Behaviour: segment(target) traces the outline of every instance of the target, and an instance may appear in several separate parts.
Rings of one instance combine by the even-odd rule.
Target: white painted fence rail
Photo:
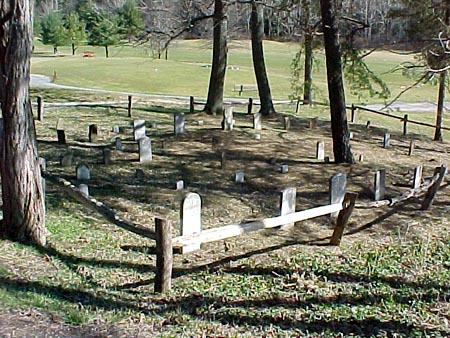
[[[341,211],[343,208],[343,203],[338,203],[336,204],[326,205],[281,216],[246,223],[234,224],[210,229],[184,236],[176,237],[172,239],[172,243],[175,247],[212,242],[238,236],[242,234],[264,229],[272,228],[317,217],[322,216]]]

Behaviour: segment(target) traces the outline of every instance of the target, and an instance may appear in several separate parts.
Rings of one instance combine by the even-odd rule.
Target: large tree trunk
[[[440,73],[439,83],[438,96],[437,108],[436,117],[436,127],[434,137],[434,141],[443,141],[442,130],[442,126],[444,110],[445,97],[446,85],[446,79],[447,73],[448,72],[444,71]]]
[[[320,0],[324,41],[326,58],[327,77],[330,108],[334,158],[336,163],[354,163],[354,158],[351,150],[349,132],[347,123],[345,97],[342,76],[342,69],[341,56],[336,15],[336,8],[333,7],[334,0]]]
[[[311,15],[312,7],[311,0],[305,0],[302,4],[304,11],[304,24],[306,28],[304,36],[304,49],[305,53],[304,70],[304,80],[303,103],[306,104],[312,104],[312,84],[313,50],[313,33],[314,29],[311,22]]]
[[[273,104],[269,82],[266,70],[263,48],[264,25],[263,18],[263,8],[262,4],[252,0],[251,25],[251,31],[252,53],[253,63],[259,94],[261,104],[260,113],[265,116],[276,114]]]
[[[3,210],[3,220],[0,226],[0,235],[14,240],[28,242],[39,245],[46,245],[46,231],[44,223],[44,206],[36,138],[29,96],[30,60],[32,41],[31,9],[29,0],[12,0],[2,4],[0,8],[0,21],[2,25],[0,29],[0,95],[2,115],[4,120],[4,131],[1,144],[0,154],[1,158],[0,169],[2,188]]]
[[[213,22],[214,27],[213,34],[213,54],[207,100],[204,110],[207,114],[218,115],[222,115],[223,107],[223,97],[225,76],[227,64],[227,20],[226,11],[221,0],[215,0],[215,4]]]

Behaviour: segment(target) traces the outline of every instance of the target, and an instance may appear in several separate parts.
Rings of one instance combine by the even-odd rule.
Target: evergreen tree
[[[66,35],[71,44],[72,48],[72,55],[75,55],[76,47],[86,38],[85,29],[85,25],[80,19],[77,13],[75,12],[66,16],[65,21]]]
[[[117,18],[113,16],[108,18],[107,12],[102,12],[98,17],[99,21],[95,22],[90,31],[89,30],[88,42],[90,45],[97,46],[103,46],[105,49],[105,55],[107,59],[109,56],[109,46],[117,44],[119,41],[119,35],[117,23]]]
[[[64,24],[62,17],[58,12],[54,12],[42,18],[40,25],[41,29],[41,40],[43,44],[53,46],[55,55],[57,52],[57,48],[66,44],[67,40],[66,30]]]
[[[125,36],[128,41],[131,41],[132,37],[138,35],[142,31],[144,26],[143,22],[142,13],[136,5],[135,0],[127,0],[121,7],[117,9],[116,13],[118,18],[119,32]]]

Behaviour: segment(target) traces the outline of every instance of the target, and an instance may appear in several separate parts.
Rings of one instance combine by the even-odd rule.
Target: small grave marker
[[[80,184],[79,187],[80,192],[84,194],[87,198],[89,195],[89,188],[87,184]]]
[[[68,167],[72,166],[73,162],[73,159],[74,155],[72,151],[69,150],[61,156],[60,161],[60,165],[64,167]]]
[[[120,133],[120,127],[118,125],[114,125],[112,128],[112,132],[115,133]]]
[[[352,140],[353,140],[354,136],[354,133],[353,132],[349,132],[349,139]]]
[[[122,141],[120,137],[116,137],[114,141],[114,148],[117,150],[121,151],[123,150],[123,146]]]
[[[238,183],[245,183],[245,176],[244,172],[240,171],[239,171],[235,173],[235,182]]]
[[[181,205],[181,211],[180,220],[181,236],[184,236],[192,234],[201,232],[202,228],[201,219],[201,199],[199,195],[195,193],[187,193],[183,199]],[[182,247],[182,254],[194,251],[200,249],[200,244],[194,244],[187,246]]]
[[[366,125],[366,129],[369,129],[371,125],[371,122],[369,121],[367,121]]]
[[[185,189],[185,184],[183,180],[178,180],[176,183],[176,190],[181,190]]]
[[[76,174],[77,180],[90,180],[91,176],[89,167],[86,164],[82,163],[80,164],[78,164],[76,168]]]
[[[416,141],[412,140],[411,139],[408,152],[408,156],[412,156],[414,152],[415,148],[415,142]]]
[[[342,203],[346,192],[347,178],[346,173],[337,173],[332,176],[329,181],[330,204]],[[330,220],[332,224],[336,223],[339,212],[335,212],[330,214]]]
[[[288,165],[286,164],[281,164],[280,168],[280,172],[283,173],[283,174],[288,172]]]
[[[174,134],[177,135],[181,135],[185,133],[185,117],[184,113],[175,113],[174,116]]]
[[[288,187],[290,188],[283,189],[280,193],[280,216],[286,215],[288,214],[295,213],[296,201],[296,188],[294,187]],[[283,229],[287,229],[290,228],[294,226],[294,223],[289,223],[287,224],[283,225],[279,228]]]
[[[261,140],[261,134],[259,133],[257,133],[254,135],[254,139],[257,140]]]
[[[286,118],[285,116],[283,120],[284,122],[284,130],[289,130],[290,128],[290,118],[286,116]]]
[[[413,189],[416,189],[420,187],[421,185],[423,169],[422,165],[419,165],[414,168],[413,183]]]
[[[148,137],[144,137],[139,140],[139,161],[144,164],[152,161],[152,154],[151,139]]]
[[[134,178],[141,179],[145,178],[145,174],[143,170],[141,169],[136,169],[134,174]]]
[[[96,143],[98,140],[98,126],[96,124],[93,124],[89,125],[89,133],[88,131],[89,142],[94,143]]]
[[[316,145],[316,159],[322,161],[324,161],[325,157],[324,146],[324,142],[322,141],[318,141]]]
[[[374,200],[377,201],[384,199],[385,195],[385,182],[386,170],[384,169],[380,169],[375,172],[374,179]]]
[[[312,129],[316,128],[318,124],[318,117],[316,117],[309,120],[309,128]]]
[[[226,156],[226,152],[221,152],[221,169],[225,169],[226,167],[226,163],[227,161]]]
[[[250,114],[252,113],[253,105],[253,98],[249,98],[247,110],[247,113]]]
[[[102,154],[103,158],[103,164],[108,165],[110,165],[112,161],[111,156],[111,150],[108,148],[103,148]]]
[[[359,157],[359,162],[363,162],[364,161],[364,157],[363,154],[360,154]]]
[[[223,114],[222,129],[226,131],[230,131],[233,130],[234,121],[233,116],[233,108],[231,107],[227,107],[226,109],[225,107]]]
[[[389,148],[390,146],[390,134],[391,133],[387,132],[384,134],[383,141],[383,148]]]
[[[253,114],[253,129],[257,130],[261,130],[262,128],[262,124],[261,119],[262,115],[260,113],[257,113]]]
[[[146,137],[146,131],[145,124],[145,120],[135,120],[133,121],[134,139],[135,141],[139,141],[141,138]]]
[[[56,130],[62,130],[66,129],[64,127],[64,120],[61,118],[59,118],[57,119]]]

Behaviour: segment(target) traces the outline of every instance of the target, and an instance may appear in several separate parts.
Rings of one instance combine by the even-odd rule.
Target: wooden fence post
[[[354,104],[352,104],[351,107],[351,123],[355,123],[356,119],[356,108]]]
[[[435,183],[429,188],[425,195],[425,197],[423,201],[421,206],[421,210],[428,210],[431,206],[434,200],[436,194],[447,172],[447,168],[444,166],[440,166],[442,167],[437,167],[435,170],[435,174],[439,174],[439,176]]]
[[[37,106],[38,104],[37,113],[37,117],[38,121],[43,121],[44,111],[43,105],[43,101],[42,97],[38,96],[37,99]]]
[[[341,240],[343,235],[344,229],[351,215],[355,205],[358,194],[356,193],[346,193],[343,202],[343,209],[339,213],[337,220],[336,225],[330,240],[330,245],[340,245]]]
[[[128,95],[128,105],[127,109],[128,113],[128,117],[131,117],[132,115],[132,96],[130,95]]]
[[[249,98],[248,104],[248,108],[247,113],[250,114],[252,113],[253,105],[253,98]]]
[[[190,113],[194,113],[195,108],[194,105],[194,96],[190,96],[189,107],[189,109]]]
[[[403,136],[406,136],[407,134],[407,128],[408,118],[408,114],[405,114],[403,120]]]
[[[171,230],[171,225],[169,221],[165,219],[157,218],[155,219],[156,241],[156,253],[157,257],[156,266],[156,273],[154,285],[154,291],[157,293],[164,293],[170,290],[171,286],[171,281],[173,261],[173,254]]]

